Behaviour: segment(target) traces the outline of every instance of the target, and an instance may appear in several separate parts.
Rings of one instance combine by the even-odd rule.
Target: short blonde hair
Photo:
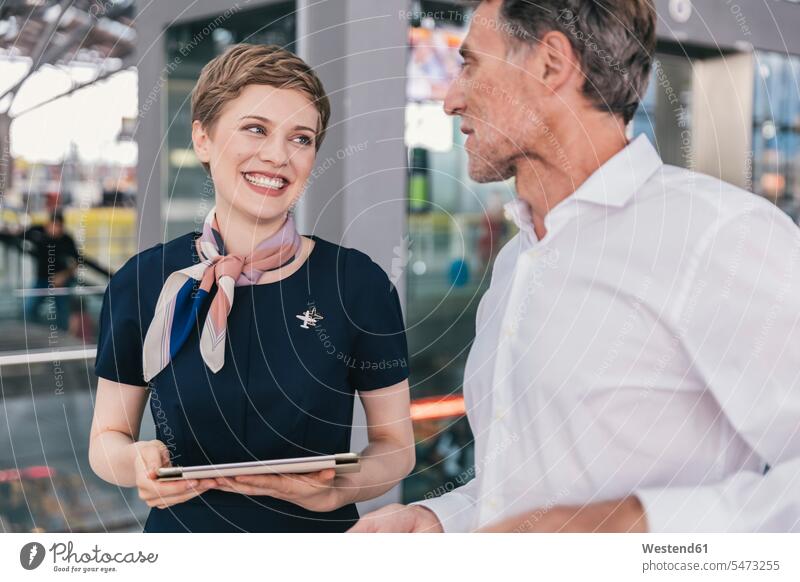
[[[330,116],[330,104],[321,82],[312,69],[301,59],[291,52],[276,45],[242,44],[231,46],[204,66],[193,89],[191,99],[192,121],[199,120],[206,131],[211,132],[225,104],[236,98],[245,87],[252,84],[267,85],[277,88],[298,90],[309,98],[319,113],[319,118],[314,147],[319,149],[324,138]],[[202,162],[203,167],[210,173],[209,164]]]

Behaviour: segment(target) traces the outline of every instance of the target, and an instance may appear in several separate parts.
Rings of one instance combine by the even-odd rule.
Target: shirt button
[[[489,506],[494,509],[498,506],[498,502],[497,498],[491,498],[489,501]]]
[[[502,410],[498,409],[495,413],[494,416],[495,420],[500,420],[504,417],[504,413]]]

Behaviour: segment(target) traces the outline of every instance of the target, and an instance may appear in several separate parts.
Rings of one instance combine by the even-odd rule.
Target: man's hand
[[[420,505],[411,505],[391,504],[364,516],[347,532],[352,533],[443,533],[443,528],[436,515],[430,510]]]
[[[558,506],[545,510],[539,510],[505,519],[480,530],[482,532],[534,532],[591,533],[595,532],[614,533],[644,533],[648,532],[645,512],[637,497],[631,496],[624,499],[590,504],[583,506]]]

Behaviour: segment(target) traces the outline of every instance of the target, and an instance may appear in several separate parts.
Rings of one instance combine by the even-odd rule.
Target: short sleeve
[[[350,369],[350,380],[356,390],[363,391],[383,388],[399,383],[409,377],[407,344],[403,317],[398,293],[385,272],[366,255],[358,251],[351,250],[348,254],[345,270],[346,281],[345,296],[348,316],[354,329]]]
[[[100,315],[95,371],[97,376],[116,382],[145,387],[149,386],[143,377],[142,354],[142,333],[139,319],[140,311],[136,293],[139,287],[135,282],[136,267],[129,262],[113,276],[105,292]]]

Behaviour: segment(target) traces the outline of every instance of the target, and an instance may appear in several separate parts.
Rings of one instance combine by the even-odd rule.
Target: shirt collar
[[[611,158],[597,170],[582,184],[578,188],[573,195],[574,199],[607,206],[623,207],[644,184],[664,163],[646,135],[640,134],[623,149]]]
[[[640,134],[623,149],[610,159],[597,170],[575,191],[571,197],[578,200],[616,207],[623,207],[630,199],[664,163],[646,135]],[[506,215],[520,230],[536,239],[529,206],[525,201],[517,198],[504,205]]]
[[[531,209],[528,203],[516,196],[513,200],[505,204],[504,207],[506,218],[512,221],[521,232],[533,237],[534,242],[537,240],[531,216]]]

